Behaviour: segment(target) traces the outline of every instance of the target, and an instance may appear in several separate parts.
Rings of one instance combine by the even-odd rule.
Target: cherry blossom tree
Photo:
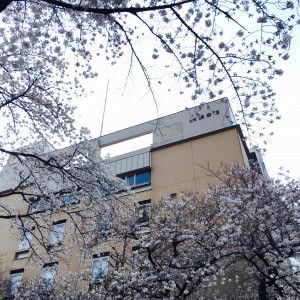
[[[279,181],[264,176],[255,170],[249,170],[236,164],[232,169],[222,168],[222,177],[214,173],[223,183],[219,186],[212,187],[207,194],[209,198],[216,199],[219,209],[219,216],[224,216],[224,224],[222,228],[223,236],[234,250],[238,252],[237,256],[246,264],[249,275],[257,279],[259,283],[259,299],[296,299],[299,295],[299,277],[300,273],[299,262],[300,239],[299,230],[299,205],[300,197],[299,182],[290,179],[284,184]]]
[[[118,207],[119,201],[111,213],[110,230],[99,230],[101,226],[90,232],[90,237],[93,241],[90,245],[91,254],[103,244],[110,244],[109,263],[108,268],[99,278],[91,276],[90,266],[79,279],[70,278],[58,279],[59,285],[52,295],[53,299],[69,298],[83,297],[89,299],[205,299],[212,297],[219,299],[297,299],[299,292],[299,249],[300,245],[299,226],[299,202],[300,196],[299,183],[290,180],[285,183],[266,177],[256,170],[236,164],[232,168],[222,166],[218,173],[208,170],[210,175],[219,177],[219,184],[211,187],[203,194],[182,194],[179,200],[162,197],[158,203],[148,204],[143,207],[145,214],[140,214],[133,206],[131,200],[124,206],[125,201]],[[36,292],[19,293],[18,299],[31,299],[32,295],[40,295],[42,290],[33,284],[31,289]],[[84,282],[85,289],[71,288],[73,282]]]
[[[236,164],[231,168],[223,166],[217,174],[210,170],[210,174],[220,179],[220,185],[213,186],[203,195],[182,195],[178,201],[162,198],[158,204],[151,207],[152,219],[145,233],[135,235],[135,242],[144,260],[139,259],[139,270],[133,268],[131,273],[122,274],[123,281],[118,278],[117,294],[127,295],[125,291],[132,290],[132,296],[138,294],[140,298],[147,299],[155,295],[161,298],[186,299],[192,294],[197,294],[201,300],[209,292],[220,298],[232,297],[237,298],[282,299],[296,299],[299,294],[299,251],[300,247],[299,222],[299,202],[300,196],[299,183],[291,180],[284,184],[261,174],[258,170]],[[222,290],[222,281],[227,286],[233,281],[236,287],[233,295]],[[220,287],[215,280],[216,275],[221,282]],[[132,265],[136,259],[133,252]]]
[[[299,22],[298,1],[216,1],[196,0],[106,1],[83,0],[71,1],[43,0],[39,1],[29,0],[19,1],[7,0],[1,2],[0,10],[2,18],[1,35],[1,102],[5,109],[5,115],[10,119],[9,126],[15,129],[26,126],[28,121],[34,121],[35,130],[44,135],[50,130],[45,124],[52,124],[53,132],[58,135],[58,131],[69,137],[72,130],[71,106],[67,99],[72,98],[75,92],[82,94],[81,78],[92,78],[98,75],[99,71],[94,69],[92,61],[95,57],[104,55],[114,65],[121,57],[129,55],[128,72],[144,75],[146,85],[152,94],[154,101],[161,84],[168,89],[173,83],[181,85],[180,93],[184,93],[190,87],[192,100],[206,101],[226,94],[232,103],[240,123],[247,127],[249,137],[255,133],[258,127],[249,125],[264,119],[272,123],[275,118],[279,118],[274,101],[274,93],[268,81],[284,72],[276,67],[276,59],[288,59],[293,29]],[[267,130],[260,130],[259,135],[265,134]],[[29,102],[34,110],[28,110]],[[22,119],[16,118],[21,113]]]

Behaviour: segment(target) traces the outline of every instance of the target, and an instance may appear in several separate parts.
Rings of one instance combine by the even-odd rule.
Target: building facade
[[[114,146],[126,152],[119,155],[110,157],[106,162],[113,174],[123,179],[136,195],[138,205],[135,207],[137,218],[137,223],[144,225],[150,221],[149,203],[156,203],[162,194],[175,200],[181,192],[200,192],[204,190],[211,184],[218,183],[217,179],[208,175],[207,168],[215,170],[222,164],[232,164],[232,162],[238,162],[248,166],[258,159],[256,152],[250,152],[244,140],[240,126],[236,124],[227,99],[225,98],[170,115],[103,136],[90,141],[98,150],[99,156],[110,147]],[[14,294],[18,286],[25,280],[32,277],[39,277],[52,280],[57,274],[62,276],[71,272],[76,274],[82,271],[85,258],[78,256],[79,249],[75,246],[68,249],[68,253],[61,253],[62,260],[46,262],[35,267],[27,267],[31,256],[30,242],[33,234],[29,230],[25,237],[20,237],[17,230],[10,227],[10,220],[0,219],[0,253],[2,276],[10,281],[10,291],[5,293]],[[99,252],[89,258],[90,273],[89,278],[91,282],[105,277],[108,269],[110,249],[108,245],[100,245]],[[70,235],[70,223],[67,216],[63,215],[53,222],[53,227],[49,237],[50,244],[57,245],[65,243]],[[35,210],[34,204],[30,206],[26,203],[19,203],[13,196],[5,197],[5,192],[13,187],[13,176],[4,168],[1,175],[2,181],[0,185],[1,191],[1,201],[13,205],[22,211]],[[123,148],[122,143],[126,141],[139,138],[147,135],[151,140],[151,145],[132,151]],[[64,200],[70,204],[75,199],[70,197]],[[261,161],[261,170],[265,172],[264,166]],[[64,258],[71,263],[65,263]]]

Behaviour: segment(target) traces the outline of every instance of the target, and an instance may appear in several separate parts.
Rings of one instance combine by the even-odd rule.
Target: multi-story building
[[[207,167],[215,170],[222,164],[231,164],[233,161],[248,165],[257,160],[257,154],[248,150],[240,127],[235,121],[228,102],[225,98],[189,109],[109,134],[93,140],[95,147],[99,147],[99,154],[113,146],[126,152],[109,158],[107,162],[111,171],[126,182],[136,194],[139,205],[136,206],[137,222],[142,224],[149,222],[149,214],[146,213],[150,202],[156,202],[162,194],[175,199],[181,191],[200,192],[218,180],[207,175]],[[0,219],[0,255],[2,272],[4,277],[8,278],[13,285],[11,293],[23,280],[34,276],[39,277],[50,278],[57,273],[63,275],[69,272],[80,273],[82,266],[82,261],[77,256],[78,248],[69,249],[67,260],[72,264],[66,264],[63,260],[46,263],[42,266],[33,268],[26,268],[30,254],[29,241],[32,233],[28,232],[27,239],[22,240],[18,235],[18,231],[13,228],[9,229],[9,220]],[[103,246],[98,254],[93,257],[90,269],[90,281],[96,280],[104,276],[107,269],[109,257],[109,248]],[[50,244],[64,243],[64,239],[70,230],[68,218],[64,217],[53,223],[53,230],[49,238]],[[0,184],[1,201],[17,206],[23,211],[35,208],[25,203],[17,203],[13,197],[6,198],[4,192],[12,188],[13,180],[3,180]],[[134,151],[126,150],[122,142],[143,137],[151,138],[151,145]],[[2,180],[8,176],[4,167],[1,176]],[[47,146],[47,152],[54,150]],[[72,197],[65,201],[72,203]],[[100,268],[103,272],[94,271]],[[264,165],[260,164],[263,172]],[[17,163],[12,160],[11,164]]]

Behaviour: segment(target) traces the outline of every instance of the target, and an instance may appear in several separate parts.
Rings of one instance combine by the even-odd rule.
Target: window
[[[17,247],[15,259],[21,259],[27,257],[28,257],[30,245],[31,239],[32,241],[33,231],[35,229],[31,229],[31,230],[26,231],[24,235],[22,235],[20,239]]]
[[[177,198],[177,194],[176,193],[172,193],[171,195],[170,193],[170,198],[171,200],[175,200]]]
[[[45,198],[36,200],[37,199],[32,199],[29,207],[28,213],[41,212],[43,212],[50,209],[56,205],[62,206],[64,205],[77,203],[79,202],[78,197],[79,196],[74,196],[73,194],[63,193],[59,193],[55,195],[55,199],[52,204],[50,199],[46,197]],[[78,191],[77,194],[79,193]]]
[[[37,200],[31,201],[29,208],[28,213],[32,213],[41,211],[43,212],[49,209],[50,206],[48,201],[50,201],[46,199],[42,199],[44,200]]]
[[[22,252],[20,251],[28,250],[30,247],[30,243],[32,239],[33,233],[33,229],[29,230],[31,231],[26,231],[24,235],[20,238],[17,248],[17,252]]]
[[[44,284],[49,285],[53,285],[54,281],[54,277],[55,277],[57,271],[57,267],[58,263],[57,262],[53,263],[45,264],[43,268],[41,276],[41,280]]]
[[[136,220],[136,224],[139,226],[144,226],[149,224],[151,215],[151,200],[146,200],[144,201],[143,201],[136,203],[135,212]]]
[[[65,205],[69,204],[78,203],[78,199],[74,196],[70,194],[66,195],[65,195],[59,199],[61,200],[59,201],[62,201],[62,205],[64,205],[65,203]]]
[[[111,230],[111,219],[110,221],[111,216],[105,211],[103,211],[99,213],[98,217],[97,226],[98,224],[97,229],[98,233],[102,233],[107,232]]]
[[[64,235],[65,228],[66,222],[66,220],[62,220],[53,224],[52,229],[50,233],[49,241],[51,245],[56,245],[61,243],[63,239]]]
[[[125,180],[127,186],[134,187],[132,186],[137,186],[147,184],[149,184],[151,180],[151,175],[150,170],[145,170],[147,171],[142,171],[132,174],[122,177],[123,180]]]
[[[22,278],[24,270],[25,269],[20,269],[18,270],[14,270],[10,272],[10,274],[7,287],[6,290],[6,294],[7,296],[11,296],[17,293],[17,291],[21,283]]]
[[[144,249],[137,246],[132,248],[133,254],[133,268],[136,269],[141,269],[139,270],[145,269],[143,270],[149,269],[150,266],[150,262],[148,258],[148,254],[147,249]]]
[[[103,253],[102,252],[99,256],[95,255],[94,255],[92,267],[92,274],[91,279],[93,282],[99,280],[103,279],[106,277],[108,269],[108,267],[109,253],[107,252]]]
[[[134,186],[135,184],[135,175],[130,175],[132,176],[127,176],[127,186]]]
[[[80,191],[78,190],[74,190],[76,191],[70,192],[62,191],[56,195],[58,198],[58,202],[59,200],[60,205],[65,205],[78,203],[79,201],[79,197]]]
[[[26,251],[21,251],[16,253],[15,258],[16,260],[28,257],[29,253],[29,250],[24,250]]]
[[[147,172],[137,173],[136,176],[136,183],[134,184],[138,185],[148,183],[150,183],[150,171],[145,171]]]
[[[104,184],[100,184],[101,192],[104,196],[105,195],[109,194],[115,191],[116,189],[112,184],[106,183]]]

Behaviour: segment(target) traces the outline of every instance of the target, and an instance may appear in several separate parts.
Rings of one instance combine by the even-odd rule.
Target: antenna
[[[108,92],[109,83],[109,79],[108,78],[107,84],[106,93],[104,105],[103,112],[101,127],[100,132],[100,137],[102,136],[102,132],[103,128],[104,120],[106,105]]]

